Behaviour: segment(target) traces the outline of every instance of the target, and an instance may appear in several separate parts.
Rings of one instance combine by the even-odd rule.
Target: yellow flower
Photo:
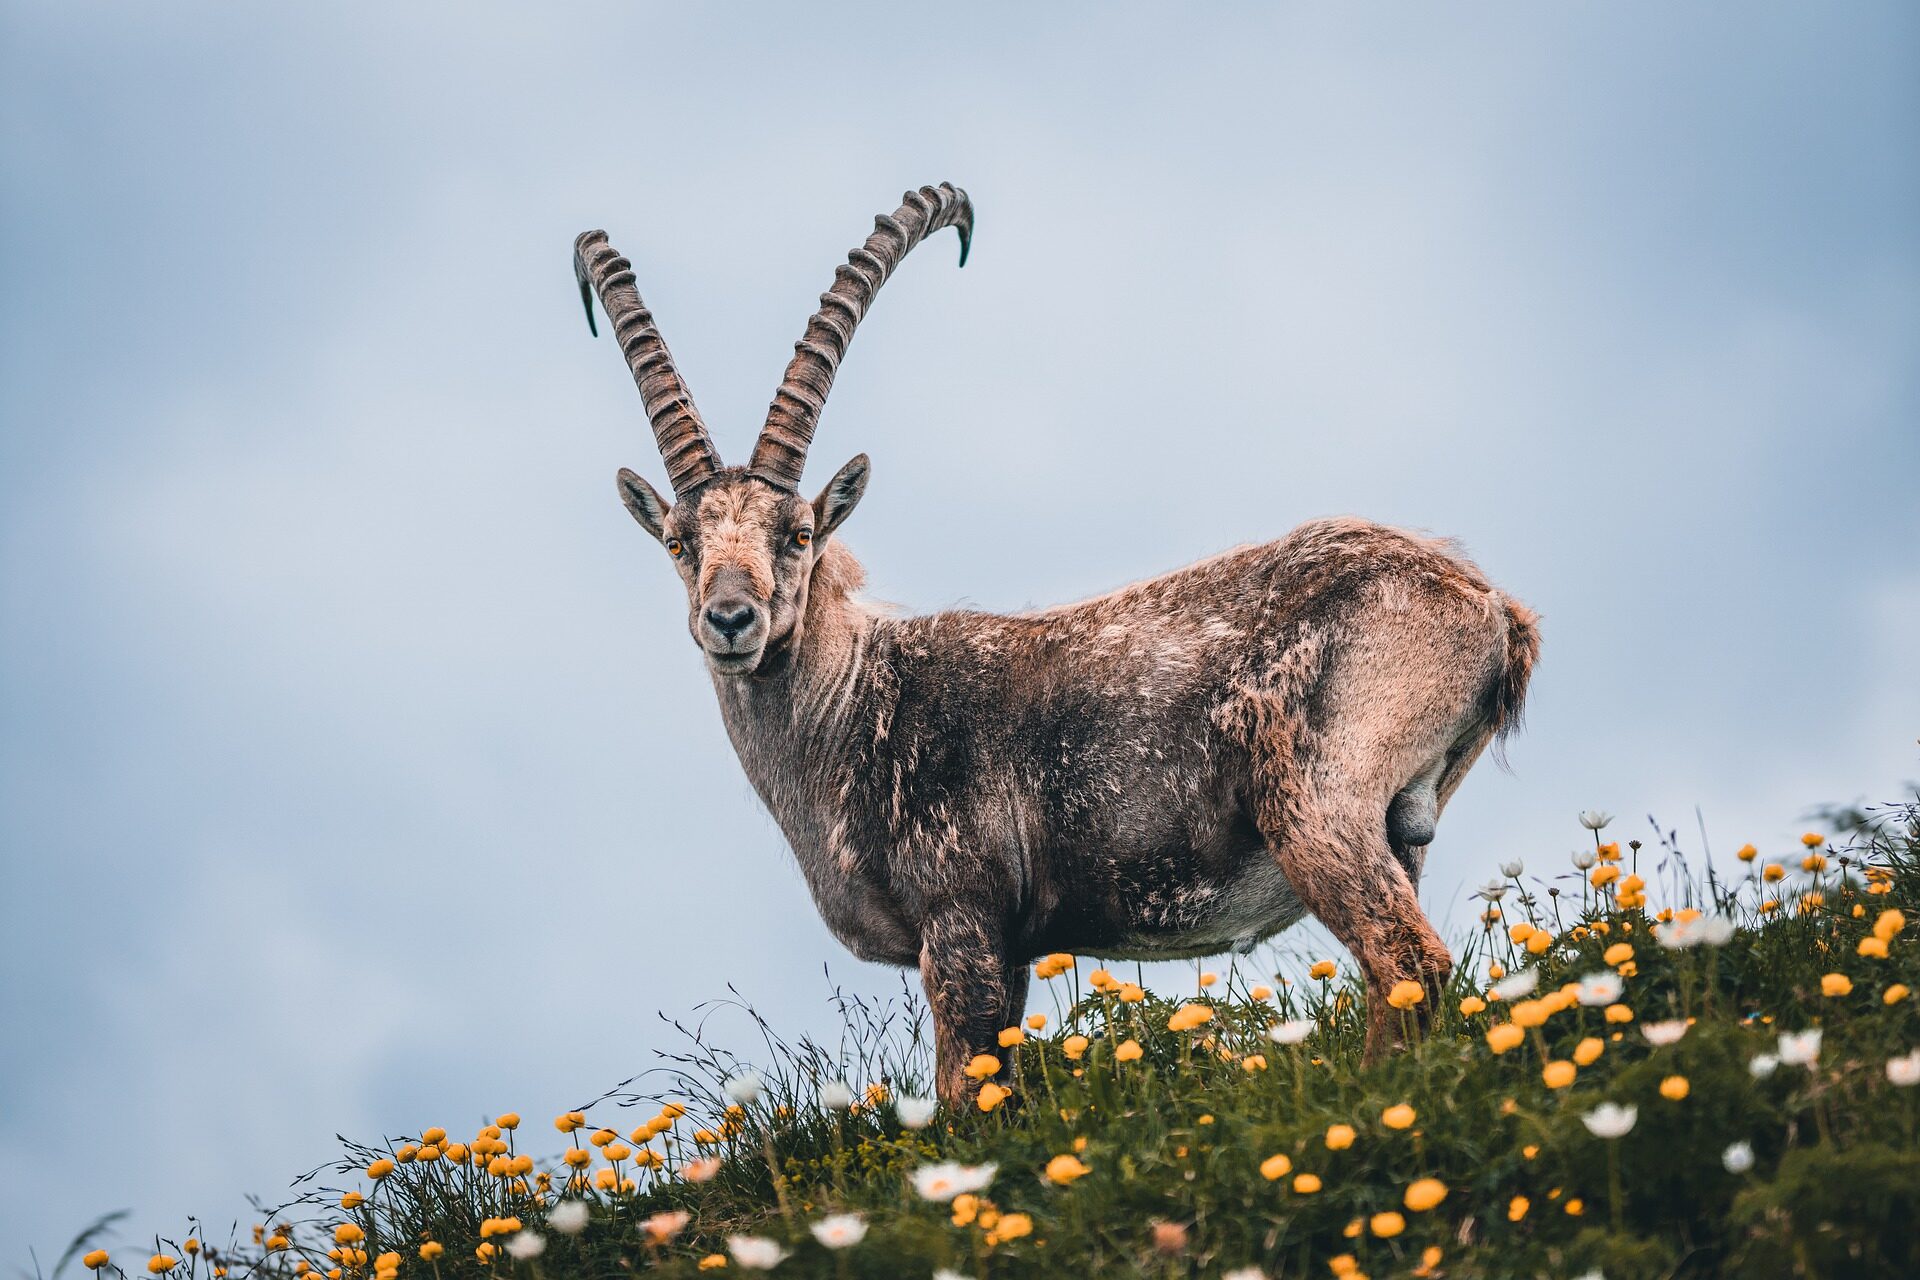
[[[1540,1149],[1537,1144],[1528,1144],[1522,1148],[1523,1159],[1532,1160],[1537,1156]]]
[[[465,1144],[453,1143],[444,1150],[445,1158],[455,1163],[465,1162],[469,1156],[470,1150]]]
[[[1888,909],[1881,912],[1877,918],[1873,927],[1873,935],[1883,941],[1890,942],[1894,936],[1903,930],[1906,922],[1903,913],[1897,909]]]
[[[991,1054],[982,1053],[974,1056],[963,1070],[963,1074],[971,1079],[982,1080],[998,1074],[1003,1067],[999,1058]]]
[[[499,1252],[497,1246],[490,1242],[483,1242],[475,1247],[475,1255],[477,1259],[484,1262],[491,1261]]]
[[[982,1085],[976,1100],[979,1111],[990,1112],[1011,1095],[1012,1089],[990,1082]]]
[[[1145,1000],[1146,994],[1141,986],[1131,983],[1122,983],[1118,989],[1118,999],[1125,1004],[1138,1003]]]
[[[1568,1200],[1563,1207],[1566,1214],[1578,1217],[1584,1213],[1584,1201],[1576,1196]]]
[[[660,1115],[670,1120],[675,1120],[687,1114],[685,1106],[676,1102],[670,1102],[663,1105]],[[584,1125],[584,1116],[579,1113],[574,1113],[580,1120]]]
[[[582,1112],[568,1112],[556,1117],[554,1121],[554,1126],[560,1133],[571,1133],[583,1127],[587,1120]]]
[[[392,1159],[382,1157],[372,1162],[365,1171],[369,1178],[377,1180],[385,1177],[394,1172],[396,1165]]]
[[[1330,1150],[1343,1150],[1352,1146],[1356,1137],[1356,1132],[1350,1125],[1336,1122],[1327,1129],[1324,1140],[1326,1147]]]
[[[1595,888],[1602,888],[1618,879],[1621,873],[1616,865],[1609,863],[1594,867],[1590,875],[1590,881]]]
[[[1026,1025],[1035,1032],[1043,1031],[1048,1021],[1047,1015],[1043,1013],[1033,1013],[1026,1018]]]
[[[1853,986],[1851,979],[1843,973],[1831,972],[1821,978],[1821,987],[1823,995],[1830,997],[1841,997],[1851,993]]]
[[[1490,980],[1496,981],[1505,976],[1505,971],[1504,967],[1496,962],[1489,965],[1488,974]]]
[[[512,1130],[517,1128],[522,1118],[517,1113],[509,1112],[503,1114],[496,1118],[495,1125],[504,1130]]]
[[[1292,1171],[1292,1162],[1286,1154],[1275,1154],[1262,1161],[1259,1168],[1261,1174],[1267,1181],[1276,1181]]]
[[[1093,1171],[1076,1156],[1071,1154],[1062,1154],[1052,1158],[1045,1167],[1045,1176],[1056,1185],[1067,1185]]]
[[[1338,969],[1332,960],[1322,960],[1314,963],[1309,970],[1309,976],[1316,979],[1326,979],[1332,977]]]
[[[1075,1034],[1067,1037],[1062,1043],[1062,1053],[1070,1061],[1080,1061],[1090,1046],[1090,1040],[1084,1035]]]
[[[356,1244],[365,1239],[365,1231],[355,1223],[343,1223],[336,1226],[333,1233],[333,1237],[336,1243],[341,1245]]]
[[[1619,942],[1608,947],[1603,954],[1603,962],[1611,966],[1620,964],[1632,959],[1634,955],[1634,949],[1631,944],[1624,942]]]
[[[1905,999],[1911,993],[1907,984],[1895,983],[1888,986],[1883,993],[1883,1004],[1892,1005]]]
[[[1409,1105],[1402,1103],[1387,1107],[1382,1114],[1382,1123],[1395,1130],[1403,1130],[1411,1126],[1417,1118],[1415,1110]]]
[[[165,1274],[178,1264],[178,1259],[170,1255],[164,1254],[154,1254],[147,1263],[147,1270],[151,1273],[157,1275]]]
[[[1535,926],[1529,922],[1521,921],[1513,924],[1509,927],[1508,934],[1511,942],[1517,945],[1523,945],[1537,931]]]
[[[1573,1061],[1579,1066],[1588,1066],[1601,1057],[1604,1051],[1604,1042],[1596,1037],[1585,1037],[1577,1044],[1572,1054]]]
[[[1019,1026],[1002,1029],[998,1034],[998,1045],[1003,1048],[1009,1048],[1016,1047],[1024,1042],[1026,1038],[1025,1033]]]
[[[1462,999],[1459,1005],[1459,1012],[1464,1016],[1472,1016],[1485,1010],[1487,1006],[1485,1001],[1479,997],[1470,995]]]
[[[361,1205],[365,1198],[362,1194],[356,1191],[346,1192],[341,1198],[340,1205],[343,1209],[351,1210]]]
[[[438,1242],[430,1240],[422,1244],[417,1252],[422,1260],[432,1261],[444,1255],[444,1246]]]
[[[1577,1070],[1573,1062],[1564,1060],[1556,1060],[1547,1062],[1542,1070],[1542,1079],[1549,1089],[1560,1089],[1570,1086],[1576,1078]]]
[[[1736,857],[1743,862],[1752,862],[1757,855],[1757,848],[1749,842],[1736,851]]]
[[[603,1148],[613,1143],[618,1137],[616,1132],[608,1128],[602,1128],[591,1134],[589,1140],[594,1146]]]
[[[1425,994],[1423,986],[1417,982],[1403,979],[1392,987],[1387,998],[1390,1006],[1399,1010],[1407,1010],[1422,1002]]]
[[[1486,1040],[1491,1050],[1497,1054],[1502,1054],[1520,1045],[1525,1040],[1525,1033],[1521,1027],[1510,1022],[1497,1024],[1486,1031]]]
[[[1886,941],[1876,936],[1867,936],[1860,940],[1857,950],[1859,955],[1870,958],[1886,958],[1888,954],[1888,947]]]
[[[1800,863],[1804,871],[1816,873],[1825,869],[1827,859],[1821,854],[1816,852],[1807,854]]]
[[[1171,1015],[1167,1024],[1169,1031],[1181,1032],[1193,1029],[1212,1020],[1215,1013],[1210,1006],[1199,1003],[1189,1003],[1182,1006]]]
[[[1552,1007],[1541,1000],[1529,1000],[1516,1003],[1510,1011],[1510,1016],[1517,1025],[1524,1028],[1538,1027],[1544,1024],[1553,1011]]]
[[[111,1260],[108,1251],[101,1249],[95,1249],[85,1254],[82,1260],[84,1266],[91,1270],[99,1270]]]
[[[1616,1004],[1607,1006],[1605,1013],[1605,1020],[1609,1023],[1623,1023],[1632,1022],[1634,1015],[1630,1007],[1623,1004]]]
[[[1524,946],[1529,953],[1537,955],[1544,953],[1553,943],[1553,935],[1543,930],[1530,936]]]
[[[1510,1222],[1519,1222],[1525,1217],[1530,1207],[1530,1200],[1525,1195],[1515,1195],[1510,1200],[1507,1209],[1507,1217]]]
[[[563,1159],[568,1166],[575,1168],[583,1168],[591,1162],[591,1155],[586,1149],[575,1147],[567,1150],[563,1155]]]
[[[1293,1179],[1292,1186],[1293,1191],[1298,1194],[1314,1194],[1320,1191],[1322,1187],[1322,1181],[1318,1176],[1311,1173],[1303,1173],[1298,1175]]]
[[[697,1264],[699,1270],[703,1271],[724,1269],[729,1265],[727,1255],[715,1253],[703,1256]]]
[[[1401,1234],[1405,1228],[1405,1219],[1399,1212],[1388,1211],[1374,1214],[1370,1220],[1369,1226],[1375,1237],[1390,1238]]]
[[[1250,997],[1256,1001],[1264,1001],[1272,998],[1273,992],[1270,987],[1263,985],[1255,985],[1249,992]]]
[[[1417,1280],[1428,1280],[1435,1272],[1444,1255],[1441,1246],[1432,1245],[1423,1250],[1421,1264],[1410,1273]]]
[[[1672,1075],[1663,1079],[1659,1086],[1659,1091],[1663,1097],[1677,1102],[1687,1097],[1690,1091],[1690,1083],[1686,1077],[1679,1075]]]
[[[1426,1177],[1417,1180],[1409,1185],[1404,1193],[1403,1202],[1406,1208],[1413,1212],[1425,1212],[1439,1205],[1448,1196],[1448,1189],[1445,1184],[1436,1178]]]
[[[1825,844],[1825,837],[1816,832],[1806,832],[1801,838],[1801,843],[1811,849],[1816,849]]]
[[[1264,1054],[1250,1054],[1241,1061],[1242,1070],[1249,1073],[1268,1069],[1268,1063]]]
[[[1785,878],[1786,872],[1784,865],[1776,863],[1769,863],[1763,868],[1762,875],[1763,880],[1770,883],[1777,882]]]
[[[990,1243],[994,1243],[1024,1237],[1032,1233],[1032,1220],[1029,1214],[1021,1213],[1007,1213],[1000,1215],[987,1239]]]
[[[1137,1060],[1143,1056],[1143,1049],[1136,1040],[1129,1038],[1116,1047],[1114,1053],[1117,1062],[1128,1062]]]

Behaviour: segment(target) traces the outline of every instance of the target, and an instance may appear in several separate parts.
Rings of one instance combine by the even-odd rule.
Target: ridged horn
[[[639,391],[676,497],[682,496],[720,469],[720,460],[702,420],[647,307],[639,295],[630,262],[611,247],[603,230],[592,230],[579,235],[574,246],[574,269],[591,332],[597,334],[593,312],[593,296],[597,294]]]
[[[892,214],[875,217],[875,230],[836,272],[836,278],[809,322],[771,404],[747,471],[781,488],[796,492],[819,416],[851,338],[884,282],[909,252],[929,235],[951,225],[959,231],[961,267],[966,263],[973,226],[973,209],[965,192],[945,183],[905,193],[902,205]]]

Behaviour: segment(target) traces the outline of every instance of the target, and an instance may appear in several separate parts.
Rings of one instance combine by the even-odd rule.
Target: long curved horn
[[[574,268],[591,332],[597,334],[591,302],[596,291],[638,388],[676,496],[682,496],[720,469],[720,461],[706,428],[637,288],[630,262],[611,247],[603,230],[592,230],[577,237],[574,250]]]
[[[960,266],[966,263],[973,226],[973,209],[965,192],[945,183],[907,192],[895,214],[875,217],[875,230],[836,272],[836,279],[809,322],[771,404],[747,471],[781,488],[796,491],[819,416],[852,335],[887,278],[912,248],[934,232],[953,225],[960,236]]]

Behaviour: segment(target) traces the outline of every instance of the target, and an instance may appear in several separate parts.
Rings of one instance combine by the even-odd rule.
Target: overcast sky
[[[808,489],[864,449],[875,479],[845,533],[880,595],[914,609],[1058,603],[1338,512],[1457,535],[1496,582],[1543,612],[1544,654],[1511,776],[1483,763],[1441,823],[1425,894],[1436,917],[1464,923],[1463,893],[1504,857],[1559,868],[1587,805],[1713,837],[1783,850],[1819,801],[1890,798],[1920,770],[1920,515],[1920,20],[1910,5],[1485,4],[1464,22],[1424,7],[1077,6],[563,5],[139,5],[23,0],[0,9],[0,855],[0,1263],[50,1258],[98,1210],[133,1208],[129,1235],[235,1215],[335,1152],[334,1132],[369,1138],[516,1108],[543,1118],[633,1073],[663,1041],[654,1011],[682,1014],[732,981],[789,1032],[826,1023],[824,964],[856,989],[896,983],[831,940],[728,747],[668,560],[615,500],[618,465],[665,479],[614,345],[588,337],[567,265],[572,236],[601,225],[628,256],[723,450],[742,460],[793,341],[839,260],[907,186],[952,179],[973,194],[980,226],[965,272],[948,235],[907,262],[861,331],[818,435]]]

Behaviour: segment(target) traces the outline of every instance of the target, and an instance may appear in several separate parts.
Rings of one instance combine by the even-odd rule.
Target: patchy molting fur
[[[1417,904],[1416,883],[1433,823],[1488,740],[1515,723],[1538,642],[1532,613],[1499,593],[1451,546],[1355,519],[1317,520],[1278,542],[1241,548],[1081,604],[1010,616],[967,611],[895,617],[859,599],[864,573],[836,536],[797,550],[791,534],[823,508],[727,472],[671,513],[664,532],[680,538],[696,633],[706,588],[725,573],[747,581],[769,606],[768,651],[752,674],[713,674],[726,726],[748,776],[788,838],[828,928],[862,959],[921,968],[935,1017],[943,1096],[957,1102],[970,1086],[958,1069],[1021,1015],[1029,961],[1052,950],[1140,959],[1186,957],[1248,948],[1313,912],[1357,957],[1370,987],[1370,1050],[1388,1048],[1400,1025],[1383,1000],[1392,983],[1412,977],[1437,994],[1451,961]]]

